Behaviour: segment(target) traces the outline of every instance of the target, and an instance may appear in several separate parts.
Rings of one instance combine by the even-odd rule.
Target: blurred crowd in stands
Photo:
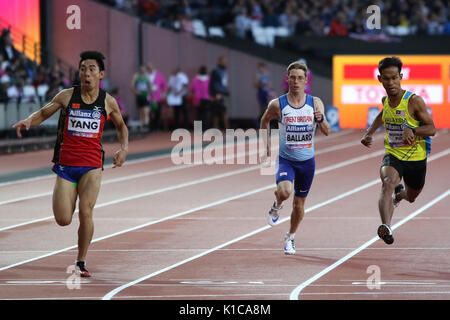
[[[9,29],[2,29],[0,37],[0,103],[21,102],[33,102],[42,104],[55,95],[58,91],[71,85],[71,81],[63,71],[59,61],[50,67],[35,63],[24,54],[15,48],[11,37]]]
[[[193,20],[200,20],[207,26],[221,26],[227,35],[231,34],[245,38],[250,38],[252,26],[267,27],[286,27],[288,35],[335,36],[347,36],[351,34],[361,34],[381,32],[390,33],[395,33],[398,27],[404,30],[393,35],[409,35],[413,34],[432,35],[444,34],[450,35],[450,19],[449,2],[444,0],[310,0],[99,0],[99,1],[140,16],[145,20],[167,28],[189,31],[193,30]],[[369,6],[376,4],[380,9],[381,29],[367,29],[366,21],[370,14],[366,11]]]

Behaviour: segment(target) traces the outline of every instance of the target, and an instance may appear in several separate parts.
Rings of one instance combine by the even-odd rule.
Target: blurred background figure
[[[177,67],[172,73],[168,81],[167,104],[173,108],[174,119],[175,123],[175,128],[186,128],[188,121],[188,112],[186,102],[186,95],[188,92],[189,80],[186,74],[182,72],[180,67]]]
[[[202,121],[202,126],[203,130],[210,128],[210,117],[209,113],[210,103],[209,86],[210,78],[208,74],[207,68],[205,65],[201,65],[196,75],[192,80],[190,86],[190,90],[193,96],[193,106],[194,120]]]
[[[150,82],[146,73],[146,66],[141,66],[138,71],[133,77],[131,84],[131,88],[135,95],[136,106],[137,106],[139,112],[139,116],[141,127],[140,126],[141,131],[145,132],[149,131],[150,115],[150,108],[148,99],[151,89]]]
[[[161,72],[156,69],[152,63],[147,63],[147,72],[151,88],[149,97],[150,109],[150,120],[151,124],[150,126],[151,130],[159,130],[163,128],[163,126],[161,123],[161,119],[162,103],[167,89],[167,85],[166,80],[164,76]]]
[[[217,66],[213,69],[211,73],[209,87],[209,91],[211,98],[211,108],[212,128],[219,128],[219,123],[222,122],[222,128],[226,129],[229,128],[227,109],[225,102],[225,97],[228,97],[230,94],[228,87],[228,79],[227,64],[227,60],[225,56],[222,56],[218,58]]]

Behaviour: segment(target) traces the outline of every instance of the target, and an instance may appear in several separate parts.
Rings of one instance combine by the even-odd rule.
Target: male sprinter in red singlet
[[[294,242],[295,233],[304,215],[304,204],[313,180],[315,169],[314,138],[317,123],[323,134],[328,135],[330,127],[324,115],[324,106],[320,98],[304,93],[306,81],[307,66],[300,62],[294,62],[287,67],[287,80],[289,87],[288,93],[269,102],[268,106],[261,119],[261,129],[269,129],[270,120],[278,118],[280,137],[278,167],[276,178],[277,188],[275,192],[276,199],[267,215],[269,225],[274,226],[279,218],[279,211],[282,207],[283,201],[287,200],[294,190],[293,208],[290,221],[290,229],[284,240],[284,254],[296,254]],[[270,154],[268,139],[266,139],[266,153]]]
[[[372,143],[372,136],[378,128],[384,125],[386,129],[384,144],[386,151],[380,170],[380,176],[382,183],[382,188],[378,204],[382,223],[378,228],[378,236],[387,244],[392,244],[394,240],[390,226],[394,209],[403,198],[413,203],[421,191],[425,182],[427,156],[430,152],[431,144],[430,136],[434,136],[436,132],[434,123],[426,108],[425,102],[421,97],[401,88],[402,72],[402,61],[396,57],[386,57],[379,62],[379,72],[378,79],[382,84],[388,95],[382,98],[383,108],[366,132],[361,141],[363,145],[370,147]],[[405,186],[399,184],[403,176]]]
[[[58,127],[57,139],[54,150],[53,170],[57,175],[53,193],[53,210],[56,222],[61,226],[70,225],[78,196],[79,200],[78,256],[75,263],[83,278],[91,275],[86,268],[86,257],[88,248],[92,239],[94,228],[92,216],[100,187],[104,158],[101,141],[103,127],[108,115],[116,127],[121,148],[115,154],[113,160],[113,167],[120,167],[124,163],[128,149],[128,130],[122,118],[117,102],[114,98],[99,87],[99,82],[105,76],[104,57],[100,52],[92,51],[87,51],[80,54],[79,75],[81,86],[76,86],[61,91],[45,106],[13,126],[17,131],[17,135],[21,138],[21,129],[27,129],[38,125],[61,109]]]

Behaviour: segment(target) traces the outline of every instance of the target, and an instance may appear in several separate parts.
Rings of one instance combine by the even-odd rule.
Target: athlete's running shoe
[[[395,187],[394,192],[394,193],[392,197],[393,199],[393,203],[395,209],[399,204],[401,200],[397,200],[397,194],[401,192],[404,188],[403,184],[399,184]]]
[[[284,253],[288,255],[293,255],[296,253],[294,239],[294,235],[290,235],[289,233],[286,233],[284,241]]]
[[[385,243],[389,245],[393,243],[394,241],[394,239],[392,235],[392,231],[390,227],[388,225],[384,224],[383,224],[379,226],[377,231],[378,235]]]
[[[81,277],[91,277],[91,276],[90,272],[86,269],[86,265],[85,261],[76,261],[75,265],[80,274]]]
[[[278,208],[276,206],[276,200],[275,200],[272,206],[267,215],[267,221],[270,226],[274,226],[276,225],[278,221],[280,216],[279,211],[280,210],[284,207],[282,206]]]

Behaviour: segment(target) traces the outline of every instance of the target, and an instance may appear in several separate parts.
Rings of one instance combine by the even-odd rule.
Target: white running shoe
[[[292,235],[288,233],[286,233],[284,241],[284,253],[288,255],[294,255],[296,252],[295,248],[294,237],[296,235]]]
[[[278,222],[280,216],[279,211],[280,210],[284,207],[282,206],[278,208],[276,206],[276,202],[275,200],[272,206],[267,215],[267,221],[270,226],[275,226]]]

